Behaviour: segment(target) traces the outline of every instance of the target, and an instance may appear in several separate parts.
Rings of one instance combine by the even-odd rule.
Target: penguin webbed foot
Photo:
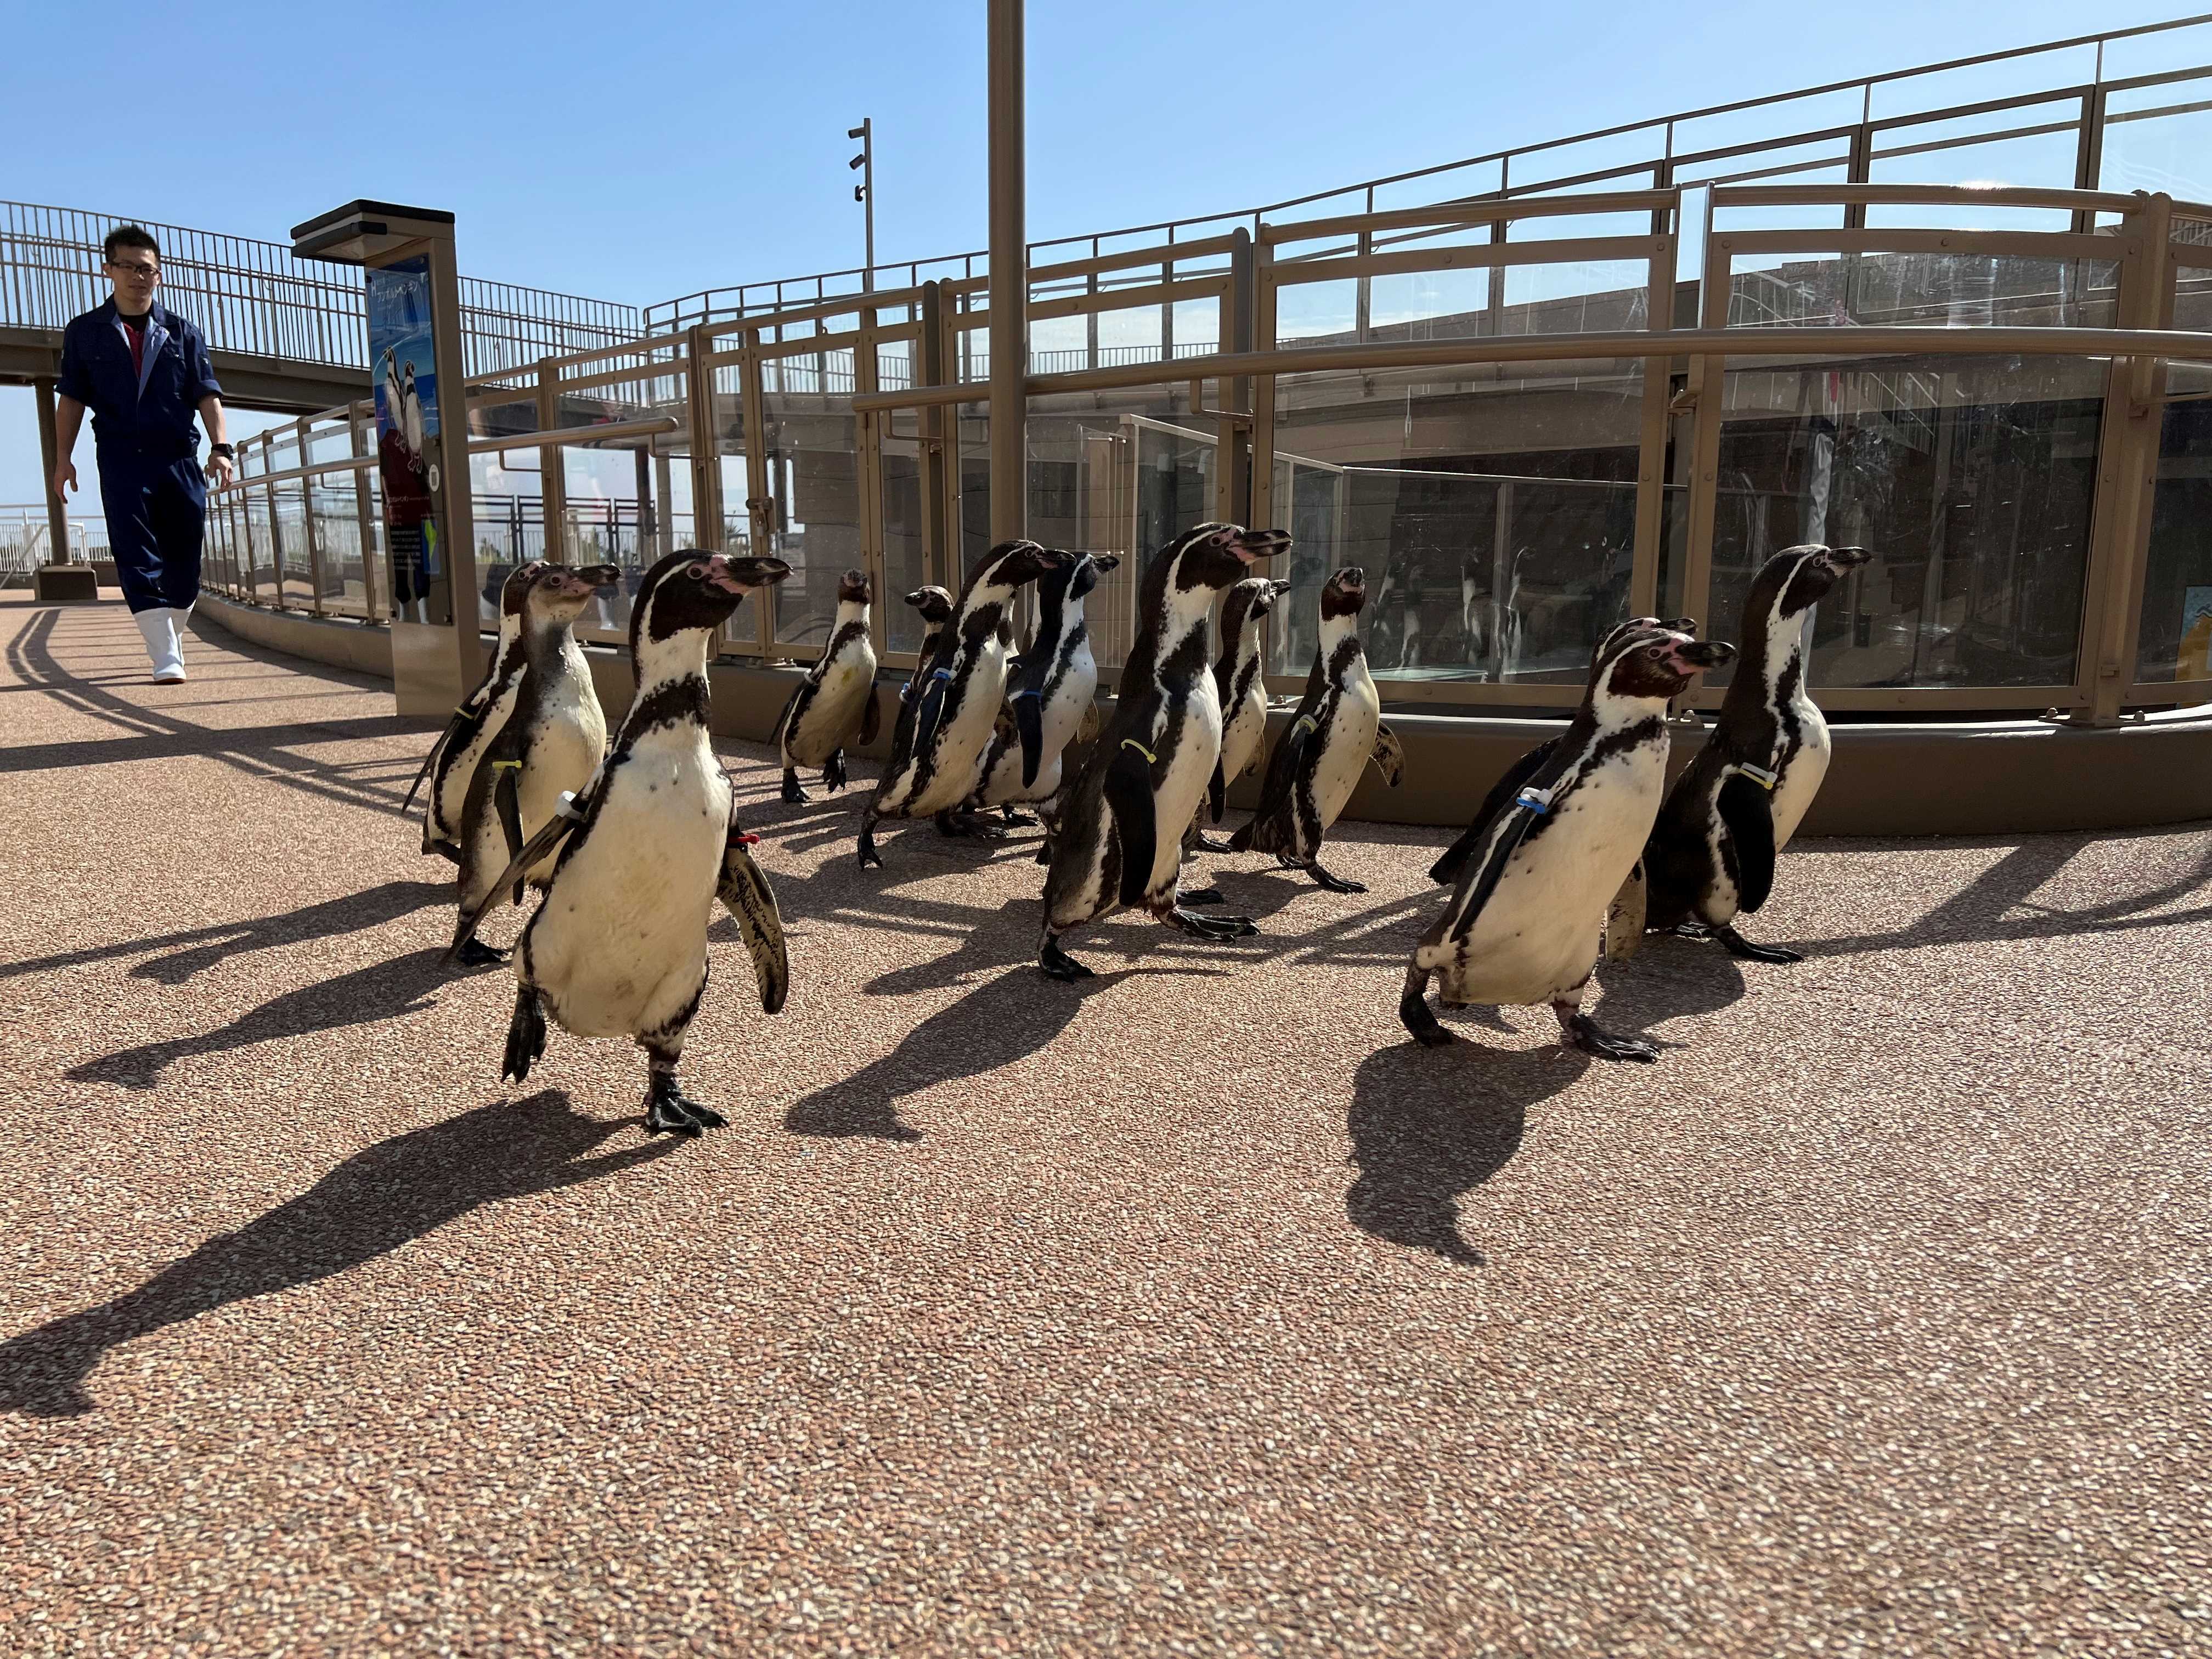
[[[1004,804],[1001,808],[1002,819],[1005,824],[1011,827],[1035,827],[1039,820],[1035,817],[1018,811],[1012,804]]]
[[[471,968],[496,966],[509,961],[510,951],[489,945],[472,933],[455,945],[452,952],[453,959],[460,966]]]
[[[1194,846],[1199,850],[1215,854],[1227,854],[1235,850],[1227,840],[1201,832],[1195,836]]]
[[[1365,884],[1339,877],[1328,871],[1316,861],[1308,863],[1304,867],[1307,874],[1319,885],[1328,890],[1343,894],[1363,894],[1370,890]]]
[[[1746,939],[1731,926],[1723,926],[1711,929],[1711,937],[1718,940],[1731,956],[1740,959],[1780,964],[1796,963],[1805,960],[1802,953],[1784,947],[1761,945]]]
[[[977,837],[993,839],[1004,836],[1006,832],[1005,825],[978,812],[961,808],[949,810],[937,815],[935,821],[940,834],[949,838]]]
[[[1178,896],[1178,903],[1185,907],[1194,905],[1209,906],[1227,902],[1226,896],[1217,885],[1204,889],[1181,892]]]
[[[796,769],[787,766],[783,772],[781,792],[781,799],[787,804],[802,805],[809,803],[810,798],[799,782]]]
[[[1260,931],[1251,918],[1234,915],[1201,915],[1190,913],[1178,904],[1158,914],[1162,921],[1194,936],[1213,941],[1256,936]]]
[[[1040,953],[1039,966],[1048,977],[1066,982],[1097,977],[1094,970],[1069,956],[1054,936],[1047,935]]]
[[[652,1073],[646,1100],[645,1129],[647,1133],[670,1133],[697,1136],[706,1129],[726,1127],[727,1121],[721,1114],[683,1095],[675,1072],[655,1069]]]
[[[544,1055],[546,1044],[547,1030],[541,1000],[534,988],[522,985],[519,989],[507,1042],[501,1079],[519,1084],[526,1081],[534,1062]]]
[[[874,820],[872,816],[865,820],[859,832],[857,845],[857,856],[860,869],[884,868],[884,861],[877,848],[874,836]]]
[[[1399,1006],[1400,1019],[1411,1036],[1423,1047],[1437,1048],[1451,1045],[1458,1039],[1438,1021],[1425,999],[1430,975],[1416,968],[1409,968]]]
[[[840,749],[833,753],[823,767],[822,781],[826,791],[831,793],[840,792],[846,785],[848,777],[844,752]]]
[[[1644,1039],[1617,1036],[1605,1031],[1591,1019],[1570,1005],[1554,1004],[1554,1011],[1561,1024],[1563,1035],[1569,1045],[1599,1058],[1617,1061],[1654,1062],[1659,1058],[1657,1046]]]

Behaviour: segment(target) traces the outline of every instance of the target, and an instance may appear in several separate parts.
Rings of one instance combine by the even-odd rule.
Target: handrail
[[[678,416],[659,416],[581,426],[557,428],[508,435],[471,438],[468,447],[471,454],[511,451],[518,449],[564,447],[580,443],[621,438],[655,435],[680,429],[684,423]]]
[[[1466,225],[1553,216],[1579,216],[1643,211],[1680,210],[1680,189],[1667,189],[1587,193],[1544,198],[1473,197],[1429,206],[1287,222],[1261,222],[1258,240],[1271,244],[1315,240],[1363,231],[1427,227],[1444,229]]]
[[[1197,380],[1358,369],[1378,371],[1516,362],[1691,356],[1772,357],[1892,356],[1930,354],[2069,356],[2212,361],[2212,331],[2014,326],[1845,326],[1821,325],[1549,334],[1257,350],[1030,376],[1025,388],[1030,396],[1118,390]],[[858,394],[849,400],[856,414],[983,401],[987,388],[981,381]]]
[[[2125,213],[2139,210],[2150,199],[2147,193],[2129,194],[2069,189],[1995,185],[1869,183],[1714,186],[1711,194],[1713,209],[1753,206],[1954,204],[2009,206],[2061,210]]]

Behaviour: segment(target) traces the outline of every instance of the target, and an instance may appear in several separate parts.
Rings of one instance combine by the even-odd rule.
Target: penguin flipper
[[[790,738],[796,731],[806,708],[811,703],[818,687],[816,681],[810,676],[800,682],[787,702],[768,740],[770,745],[782,752]]]
[[[1389,787],[1396,788],[1401,784],[1404,772],[1404,751],[1402,742],[1388,725],[1378,721],[1376,738],[1370,757]]]
[[[523,846],[498,879],[490,884],[477,903],[460,913],[453,945],[445,960],[451,961],[474,934],[482,917],[511,884],[519,893],[526,872],[551,854],[580,821],[583,814],[575,808],[573,797],[566,797],[551,818]]]
[[[1608,961],[1623,961],[1633,957],[1641,945],[1647,913],[1648,890],[1644,861],[1639,858],[1609,907],[1604,934],[1604,955]]]
[[[1251,820],[1237,830],[1230,842],[1234,851],[1252,851],[1263,827],[1289,812],[1296,781],[1301,771],[1309,738],[1318,725],[1313,714],[1303,711],[1291,721],[1270,756],[1258,805]],[[1279,835],[1261,851],[1269,850],[1281,841]]]
[[[1480,805],[1468,829],[1429,870],[1430,878],[1439,885],[1455,884],[1466,862],[1480,844],[1488,828],[1550,757],[1559,741],[1554,738],[1527,753],[1505,771]]]
[[[771,1016],[781,1012],[788,990],[788,961],[783,926],[772,889],[747,848],[758,838],[744,833],[732,817],[716,896],[735,920],[755,968],[763,1011]]]
[[[1079,744],[1088,744],[1095,742],[1103,731],[1103,722],[1095,701],[1085,706],[1079,720],[1076,738]]]
[[[948,669],[939,668],[932,671],[927,686],[918,702],[910,756],[918,757],[929,752],[943,713],[951,672]]]
[[[1225,805],[1226,783],[1222,763],[1218,758],[1208,784],[1208,801],[1211,822],[1218,824],[1221,821]]]
[[[877,741],[881,727],[881,713],[875,684],[872,680],[867,689],[864,702],[859,736],[859,745],[864,747],[872,745]]]
[[[1119,830],[1121,860],[1119,901],[1123,905],[1136,905],[1144,900],[1158,848],[1151,763],[1132,739],[1125,741],[1108,766],[1103,781],[1103,795]]]
[[[403,804],[403,815],[411,811],[412,803],[419,791],[448,744],[461,718],[458,711],[425,757]]]
[[[510,762],[497,764],[492,793],[510,860],[520,851],[525,842],[520,819],[519,783],[520,766]],[[523,902],[524,889],[522,877],[518,872],[514,882],[514,901],[519,906]],[[501,884],[507,879],[503,874]]]
[[[1771,793],[1745,775],[1736,774],[1726,778],[1717,794],[1717,808],[1727,834],[1727,849],[1731,853],[1740,911],[1758,911],[1771,892],[1776,859]]]

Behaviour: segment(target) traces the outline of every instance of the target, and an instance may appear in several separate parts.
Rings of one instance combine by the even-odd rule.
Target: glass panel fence
[[[834,628],[839,583],[845,570],[864,568],[856,424],[849,405],[854,382],[854,352],[847,349],[769,360],[763,367],[766,422],[761,465],[777,507],[772,553],[792,565],[792,574],[774,591],[775,636],[778,644],[817,651],[827,644]]]
[[[341,614],[362,617],[369,615],[366,568],[362,559],[361,520],[354,475],[349,471],[317,475],[309,480],[307,487],[320,573],[319,593],[324,609]]]
[[[1850,688],[2063,687],[2075,678],[2106,372],[2098,362],[2057,358],[1928,357],[1737,368],[1726,374],[1707,637],[1737,639],[1745,589],[1771,553],[1805,542],[1864,545],[1875,556],[1818,609],[1808,678],[1814,684]]]
[[[2212,201],[2212,77],[2116,91],[2108,95],[2098,188],[2112,191],[2163,191],[2181,201]]]
[[[306,523],[306,493],[302,482],[296,480],[273,485],[275,498],[275,545],[283,562],[277,603],[287,607],[310,608],[315,597]],[[296,455],[296,442],[291,447]]]
[[[1276,514],[1298,538],[1284,573],[1294,584],[1271,623],[1271,672],[1289,677],[1307,672],[1316,641],[1318,590],[1332,570],[1350,563],[1365,570],[1370,599],[1360,623],[1373,672],[1396,680],[1577,684],[1583,678],[1595,642],[1626,612],[1633,555],[1644,378],[1640,360],[1282,376],[1277,382]]]
[[[2201,365],[2175,365],[2169,374],[2150,527],[2135,679],[2142,684],[2212,680],[2212,388],[2203,387]]]
[[[923,414],[902,409],[879,416],[884,580],[876,598],[880,648],[900,652],[918,650],[923,625],[919,612],[903,602],[904,595],[941,580],[932,574],[926,556],[925,518],[927,512],[921,463]]]
[[[2116,261],[2005,256],[1877,252],[1805,257],[1750,253],[1739,256],[1731,270],[1728,325],[1734,327],[1830,325],[2056,326],[2110,328],[2116,325],[2119,266]]]

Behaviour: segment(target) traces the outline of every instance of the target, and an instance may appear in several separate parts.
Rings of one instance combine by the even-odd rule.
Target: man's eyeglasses
[[[144,278],[151,278],[158,274],[158,266],[151,263],[137,263],[110,260],[106,262],[108,270]]]

